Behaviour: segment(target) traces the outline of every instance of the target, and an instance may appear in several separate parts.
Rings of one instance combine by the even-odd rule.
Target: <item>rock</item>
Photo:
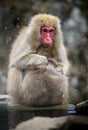
[[[53,130],[51,129],[55,130],[53,129],[58,130],[72,130],[78,128],[78,129],[83,127],[83,129],[87,130],[88,128],[88,117],[78,116],[64,116],[62,117],[55,118],[43,117],[35,117],[32,119],[19,124],[14,130]]]
[[[76,111],[79,115],[80,114],[88,116],[88,100],[81,102],[76,105]]]

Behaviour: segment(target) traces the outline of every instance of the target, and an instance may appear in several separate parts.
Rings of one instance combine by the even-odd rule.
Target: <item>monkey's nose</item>
[[[51,39],[49,34],[47,34],[46,39],[49,40]]]

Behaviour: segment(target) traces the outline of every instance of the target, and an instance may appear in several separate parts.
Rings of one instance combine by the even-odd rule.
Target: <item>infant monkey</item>
[[[11,98],[11,102],[13,103],[32,106],[48,106],[67,103],[68,99],[68,80],[67,75],[69,67],[69,61],[68,61],[66,49],[63,43],[63,39],[62,32],[60,26],[60,21],[58,17],[48,14],[38,14],[33,17],[27,27],[23,28],[17,38],[13,44],[10,56],[9,66],[8,77],[8,91]]]

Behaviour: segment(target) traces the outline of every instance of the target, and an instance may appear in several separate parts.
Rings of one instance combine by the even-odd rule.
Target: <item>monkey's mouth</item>
[[[45,44],[51,45],[53,41],[52,40],[51,38],[45,38],[44,41]]]
[[[49,37],[44,38],[42,39],[42,43],[43,47],[50,47],[52,45],[53,41],[53,39]]]

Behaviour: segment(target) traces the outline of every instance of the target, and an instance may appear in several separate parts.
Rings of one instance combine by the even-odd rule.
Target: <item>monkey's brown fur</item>
[[[26,105],[39,106],[62,104],[67,102],[68,92],[68,80],[66,75],[68,71],[69,65],[66,50],[63,44],[63,39],[62,32],[60,28],[60,20],[55,16],[54,16],[47,14],[39,14],[37,15],[36,15],[32,18],[28,27],[23,28],[19,35],[15,41],[12,47],[9,64],[8,81],[8,91],[11,97],[12,104],[13,103],[17,103]],[[40,28],[43,26],[54,27],[56,28],[55,37],[54,37],[52,46],[48,47],[42,47],[42,41],[40,33]],[[60,70],[61,71],[63,72],[61,74]]]

